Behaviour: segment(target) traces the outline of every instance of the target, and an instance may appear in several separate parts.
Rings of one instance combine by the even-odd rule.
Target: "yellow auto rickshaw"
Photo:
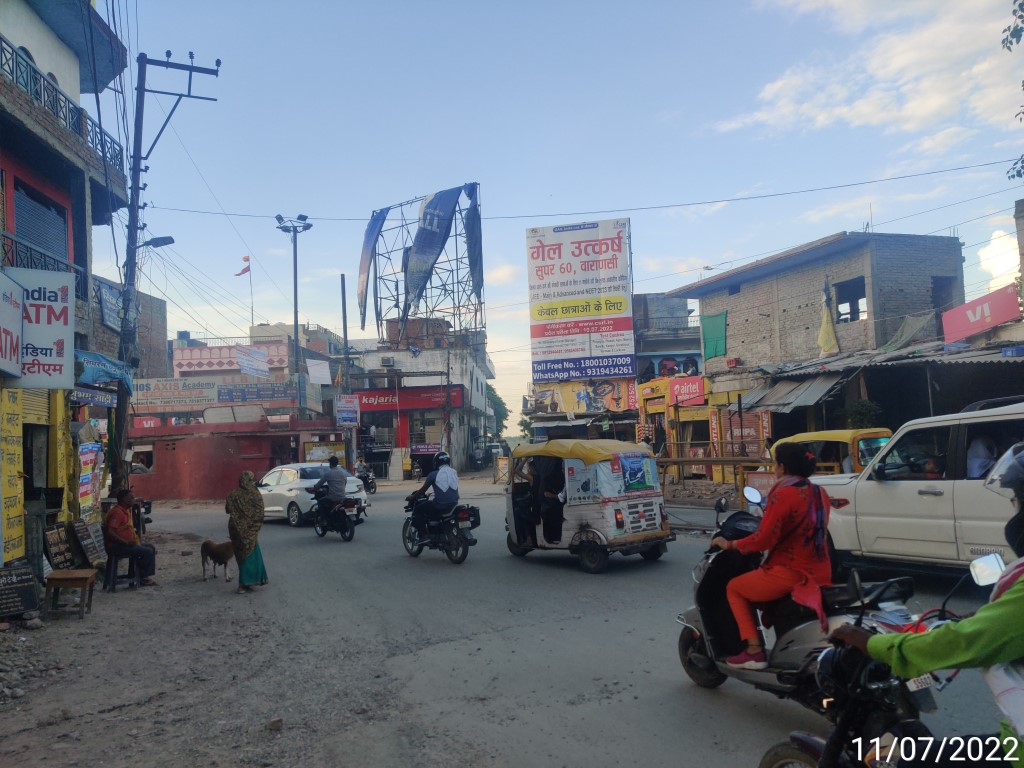
[[[612,440],[559,439],[537,444],[520,445],[513,450],[505,488],[507,545],[513,556],[522,557],[532,550],[565,550],[579,557],[582,569],[589,573],[600,573],[605,569],[610,553],[637,554],[649,561],[658,560],[667,549],[666,544],[676,538],[669,527],[655,459],[649,448],[634,443]]]
[[[779,439],[774,443],[773,447],[783,443],[797,443],[802,445],[818,458],[816,474],[841,474],[860,473],[892,436],[892,431],[885,428],[872,428],[870,429],[850,429],[818,431],[802,433]]]

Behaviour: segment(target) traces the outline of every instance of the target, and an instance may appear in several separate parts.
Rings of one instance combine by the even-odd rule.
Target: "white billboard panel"
[[[636,377],[636,363],[631,298],[630,222],[628,218],[550,227],[527,229],[527,266],[530,300],[532,364],[532,381],[539,382],[586,379]]]

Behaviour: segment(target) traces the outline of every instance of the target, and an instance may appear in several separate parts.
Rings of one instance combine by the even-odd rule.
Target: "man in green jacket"
[[[1005,716],[999,737],[1007,755],[1001,760],[984,762],[992,748],[985,748],[982,761],[954,760],[950,746],[940,761],[932,760],[920,765],[966,767],[983,765],[1024,766],[1024,640],[1024,489],[1024,443],[1018,443],[999,459],[986,481],[986,488],[1010,499],[1016,512],[1004,528],[1005,539],[1018,558],[1008,566],[993,589],[990,601],[969,618],[944,624],[927,633],[875,635],[862,628],[847,624],[835,630],[831,638],[853,646],[874,659],[888,664],[895,675],[907,680],[938,669],[982,667],[997,703]]]

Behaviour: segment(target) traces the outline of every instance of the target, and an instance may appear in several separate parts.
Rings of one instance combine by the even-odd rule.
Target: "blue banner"
[[[121,286],[97,276],[93,275],[96,296],[101,310],[101,320],[104,325],[115,331],[121,331],[122,313],[122,290]],[[136,305],[134,312],[133,323],[137,324],[139,310]]]
[[[403,310],[403,319],[408,316],[410,309],[417,304],[430,280],[434,266],[446,243],[451,231],[455,210],[463,190],[461,186],[434,193],[425,198],[421,205],[419,223],[410,255],[406,280],[408,289]]]
[[[536,383],[564,381],[578,379],[636,377],[636,355],[604,355],[598,356],[567,358],[555,360],[533,361],[532,366],[532,381]]]
[[[101,354],[75,349],[75,362],[82,365],[82,372],[77,381],[82,384],[96,385],[106,383],[121,381],[125,384],[129,395],[133,394],[134,386],[133,369],[126,363],[111,359]]]
[[[366,228],[361,253],[357,286],[357,299],[360,315],[360,329],[365,331],[366,308],[370,269],[375,257],[376,242],[381,232],[390,210],[390,206],[373,212]]]
[[[114,408],[116,405],[116,393],[112,391],[93,389],[87,389],[80,387],[76,387],[71,391],[70,398],[72,402],[87,405],[94,405],[99,407]]]
[[[484,282],[483,269],[482,234],[481,218],[478,203],[479,183],[471,183],[464,186],[464,191],[469,200],[469,206],[464,215],[464,228],[468,258],[468,263],[473,293],[479,301]]]

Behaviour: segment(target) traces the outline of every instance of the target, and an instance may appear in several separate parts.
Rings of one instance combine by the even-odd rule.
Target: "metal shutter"
[[[68,256],[67,229],[67,217],[65,209],[55,203],[49,202],[40,202],[45,199],[33,192],[28,192],[29,188],[16,180],[15,185],[15,236],[53,256],[67,260]]]
[[[48,425],[50,412],[49,405],[49,390],[43,389],[21,389],[21,398],[23,413],[23,423]]]

